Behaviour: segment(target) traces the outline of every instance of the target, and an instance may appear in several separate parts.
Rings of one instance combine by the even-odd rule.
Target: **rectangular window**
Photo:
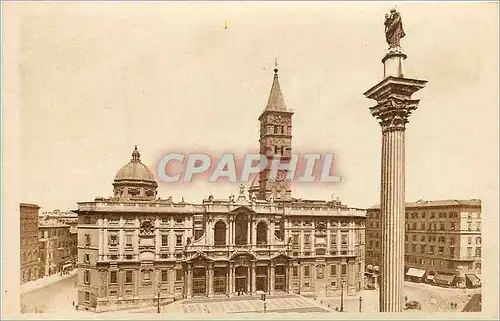
[[[90,272],[89,270],[85,270],[84,273],[84,283],[86,284],[90,284]]]
[[[347,245],[348,241],[347,243],[348,239],[348,235],[346,234],[342,234],[341,237],[341,244],[343,245]]]
[[[445,224],[444,223],[440,223],[439,228],[439,230],[444,230],[445,228]]]
[[[304,266],[304,275],[305,277],[309,277],[310,275],[310,267],[308,266]]]
[[[337,274],[337,266],[335,265],[331,265],[331,276],[336,276]]]
[[[125,246],[128,247],[132,247],[133,245],[133,236],[132,234],[129,234],[125,235]]]
[[[433,245],[431,245],[429,249],[429,254],[434,254],[435,246]]]
[[[116,290],[112,290],[111,292],[110,290],[110,296],[117,296],[117,291]]]
[[[293,276],[296,277],[298,276],[298,267],[293,267]]]
[[[176,224],[183,224],[184,222],[184,218],[182,216],[178,216],[177,218],[176,216]]]
[[[146,281],[150,281],[150,271],[148,270],[144,270],[143,273],[143,280]]]
[[[425,245],[421,245],[420,248],[420,253],[423,254],[425,253],[425,250],[426,246]]]
[[[421,235],[421,242],[425,242],[426,237],[424,236],[426,235]]]
[[[109,235],[109,246],[112,247],[117,247],[119,242],[118,234],[114,234],[114,233]]]
[[[341,268],[341,273],[342,275],[346,275],[347,273],[347,265],[345,264],[343,264]]]
[[[178,246],[178,247],[183,245],[182,242],[182,235],[178,235],[180,234],[176,235],[176,246]]]
[[[117,272],[115,271],[111,271],[110,274],[110,283],[112,284],[116,284],[117,282]]]
[[[304,234],[304,245],[305,247],[309,247],[311,242],[311,238],[310,234]]]
[[[293,245],[299,245],[299,236],[298,234],[294,234],[292,237],[292,241]]]
[[[183,277],[183,271],[181,270],[176,270],[176,281],[182,281]]]
[[[120,219],[118,218],[110,218],[109,220],[109,224],[112,225],[119,225],[119,223]]]
[[[162,270],[161,275],[162,282],[167,282],[168,280],[168,270]]]
[[[161,246],[166,247],[168,246],[168,234],[162,234],[161,237]]]
[[[476,237],[476,244],[481,244],[481,237]]]
[[[455,230],[455,223],[451,223],[451,230]]]
[[[477,247],[475,250],[475,257],[481,257],[481,248]]]
[[[472,238],[470,235],[468,238],[468,244],[472,244]]]
[[[90,246],[91,244],[91,235],[89,234],[85,234],[85,244],[86,246]]]
[[[444,254],[444,247],[443,246],[439,246],[439,253],[437,254]]]
[[[90,255],[88,254],[84,254],[84,263],[90,263]]]
[[[85,292],[85,299],[84,297],[85,302],[90,302],[90,292]]]
[[[133,282],[133,271],[126,271],[125,274],[125,283],[128,284],[132,284]]]

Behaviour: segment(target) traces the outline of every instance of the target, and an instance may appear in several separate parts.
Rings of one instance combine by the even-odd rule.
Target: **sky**
[[[302,3],[154,3],[62,3],[14,4],[23,13],[18,23],[20,90],[19,129],[19,154],[20,201],[39,204],[45,211],[75,209],[78,203],[112,195],[112,182],[117,171],[130,160],[134,145],[138,145],[142,161],[156,174],[156,166],[162,155],[171,151],[187,153],[199,151],[237,153],[258,149],[259,125],[257,118],[265,107],[272,82],[275,56],[278,60],[281,87],[287,106],[294,110],[292,147],[296,151],[335,152],[341,183],[321,184],[299,184],[293,187],[293,197],[330,200],[333,194],[349,206],[365,208],[379,203],[381,135],[380,126],[368,110],[376,103],[362,94],[383,78],[382,58],[386,51],[383,20],[393,3],[344,2]],[[421,103],[410,119],[406,133],[406,201],[418,200],[483,198],[497,188],[498,140],[498,5],[490,3],[398,3],[406,36],[401,43],[408,57],[403,67],[405,76],[429,81],[426,87],[414,95]],[[159,182],[159,197],[197,203],[212,193],[217,199],[238,191],[238,184],[169,184]]]

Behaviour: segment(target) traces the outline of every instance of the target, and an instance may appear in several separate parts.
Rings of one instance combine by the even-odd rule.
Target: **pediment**
[[[230,211],[232,213],[247,213],[252,214],[256,212],[250,208],[246,205],[241,205]]]

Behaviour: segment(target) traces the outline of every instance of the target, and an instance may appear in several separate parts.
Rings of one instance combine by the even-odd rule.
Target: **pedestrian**
[[[454,302],[451,302],[451,309],[454,309]]]
[[[75,305],[75,301],[72,301],[73,308]]]

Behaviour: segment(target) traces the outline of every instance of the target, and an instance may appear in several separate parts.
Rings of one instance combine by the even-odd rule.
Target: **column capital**
[[[378,119],[383,131],[390,130],[405,130],[406,125],[409,121],[408,119],[412,112],[417,109],[419,100],[402,99],[394,97],[391,97],[380,100],[376,106],[370,108],[371,114]]]
[[[400,77],[388,76],[363,94],[368,98],[377,101],[377,105],[370,108],[371,114],[378,119],[383,131],[388,130],[404,130],[409,117],[414,110],[418,107],[419,100],[415,100],[411,99],[412,94],[425,87],[427,81]]]

